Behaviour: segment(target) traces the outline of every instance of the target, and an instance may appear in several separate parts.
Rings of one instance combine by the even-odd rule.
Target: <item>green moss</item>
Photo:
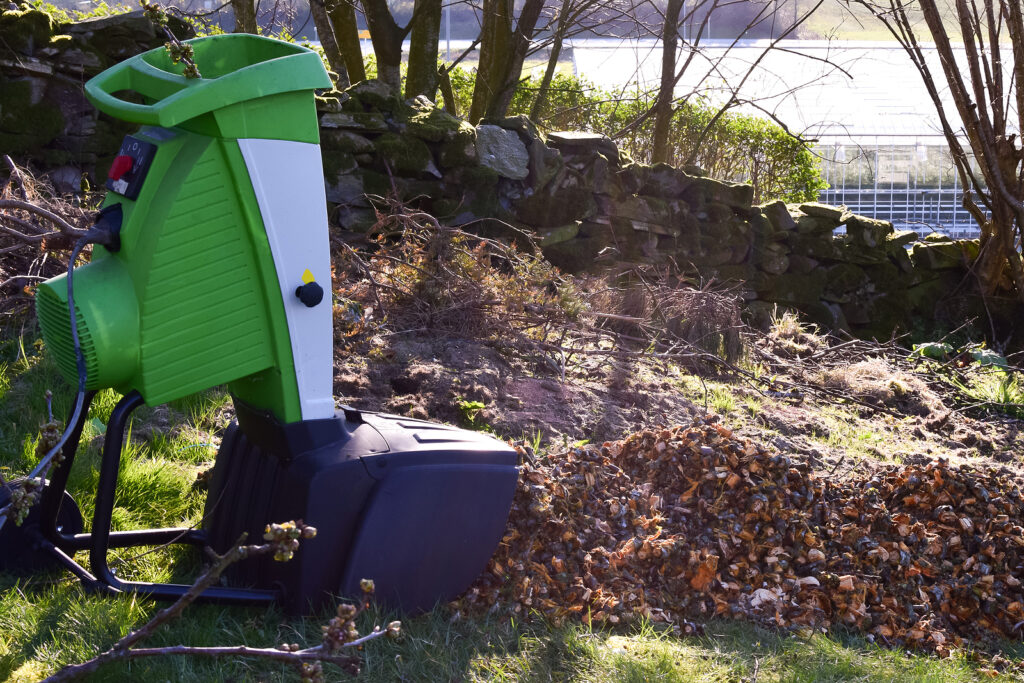
[[[62,34],[51,36],[47,47],[63,50],[71,48],[74,44],[74,40],[71,35]]]
[[[826,297],[832,301],[844,301],[847,295],[866,284],[868,278],[864,270],[855,265],[847,263],[840,263],[828,269],[826,291],[830,296]]]
[[[588,218],[594,214],[597,209],[591,190],[585,187],[560,187],[551,192],[540,192],[517,202],[514,211],[521,221],[533,226],[547,228],[557,227]]]
[[[573,222],[565,225],[539,231],[540,243],[540,247],[546,247],[570,241],[579,234],[579,222]]]
[[[461,122],[459,128],[451,138],[441,146],[439,157],[440,164],[446,168],[462,166],[475,165],[478,159],[476,148],[476,129],[466,122]]]
[[[416,111],[407,122],[407,132],[421,139],[432,142],[440,142],[454,139],[458,134],[464,122],[441,109],[435,106]]]
[[[322,156],[324,175],[326,180],[329,184],[336,182],[341,175],[350,173],[358,168],[356,162],[352,154],[342,151],[334,150],[326,151]]]
[[[38,9],[24,9],[26,10],[4,11],[0,16],[0,47],[26,54],[30,54],[35,50],[48,45],[56,27],[52,17],[48,13]]]
[[[373,195],[386,196],[391,190],[391,183],[389,177],[381,173],[362,168],[355,172],[362,179],[364,194]]]
[[[774,277],[768,282],[769,290],[767,298],[768,300],[793,304],[802,307],[819,302],[828,275],[823,269],[809,274],[801,275],[788,273]]]
[[[10,154],[19,154],[32,153],[42,146],[50,142],[62,132],[64,127],[64,118],[58,106],[43,99],[32,105],[32,82],[27,80],[5,81],[0,88],[0,148]]]
[[[937,270],[950,269],[960,269],[977,257],[978,250],[969,240],[955,241],[918,242],[911,247],[910,257],[915,267],[919,269]]]
[[[433,166],[433,157],[431,151],[423,141],[410,136],[403,136],[393,133],[385,133],[374,141],[374,146],[382,161],[386,163],[391,172],[401,175],[417,175],[430,174]]]

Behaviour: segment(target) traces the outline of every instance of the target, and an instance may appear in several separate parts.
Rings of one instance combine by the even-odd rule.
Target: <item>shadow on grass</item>
[[[587,681],[612,682],[719,680],[723,681],[764,680],[802,682],[823,681],[966,681],[989,680],[984,657],[977,663],[965,652],[943,660],[928,654],[879,647],[854,634],[837,631],[804,639],[741,622],[716,620],[709,623],[703,636],[681,638],[647,623],[615,630],[592,630],[581,624],[556,627],[542,621],[525,624],[495,616],[479,619],[450,621],[451,613],[443,609],[405,621],[403,640],[397,643],[377,642],[368,645],[363,679],[368,681],[427,680]],[[1018,662],[1024,654],[1020,644],[1005,644],[1003,655]]]

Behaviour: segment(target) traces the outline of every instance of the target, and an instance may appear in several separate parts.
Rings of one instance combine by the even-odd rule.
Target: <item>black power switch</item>
[[[323,300],[324,294],[323,288],[317,282],[313,281],[300,286],[296,290],[296,295],[305,306],[309,307],[313,307],[317,305]]]
[[[108,173],[106,184],[107,189],[133,200],[137,198],[157,150],[157,145],[150,143],[130,135],[125,137]]]

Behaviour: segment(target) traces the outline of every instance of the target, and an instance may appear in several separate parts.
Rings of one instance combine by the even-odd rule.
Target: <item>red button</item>
[[[116,181],[121,179],[125,174],[131,171],[134,160],[130,155],[118,155],[113,161],[108,173],[108,177],[112,180]]]

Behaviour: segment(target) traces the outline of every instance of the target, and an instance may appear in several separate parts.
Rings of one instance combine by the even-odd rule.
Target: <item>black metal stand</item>
[[[134,592],[158,599],[175,600],[189,590],[189,585],[124,581],[116,577],[109,565],[107,556],[110,548],[115,548],[182,543],[201,546],[207,546],[207,536],[201,529],[173,528],[112,532],[110,528],[125,432],[132,412],[145,402],[137,391],[132,391],[119,401],[112,413],[105,437],[91,533],[66,534],[58,526],[58,517],[66,486],[88,410],[95,392],[87,394],[82,412],[63,451],[63,460],[55,470],[41,497],[38,546],[80,579],[88,590],[112,594]],[[262,605],[274,602],[279,596],[278,591],[220,587],[207,587],[199,599],[227,604]],[[73,559],[74,552],[89,549],[91,573]]]

